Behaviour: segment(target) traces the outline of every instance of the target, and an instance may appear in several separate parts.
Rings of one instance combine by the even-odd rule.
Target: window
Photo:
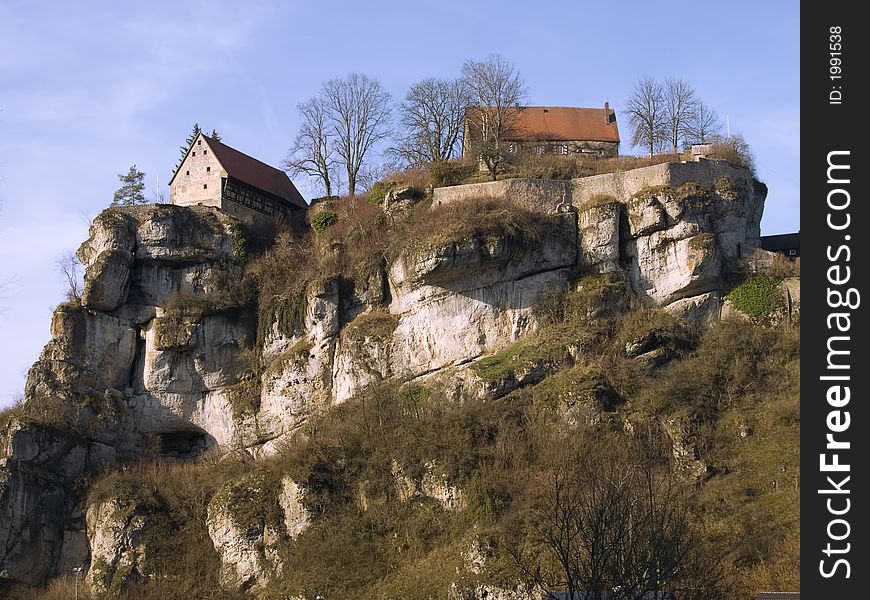
[[[207,154],[207,150],[203,150],[203,155],[206,155]]]
[[[544,153],[544,146],[542,145],[536,145],[535,148],[535,153],[538,155],[543,155]]]
[[[554,153],[561,155],[567,155],[568,153],[568,146],[566,145],[555,145],[554,148]]]
[[[192,156],[196,156],[196,152],[194,152],[196,151],[192,152]]]
[[[210,172],[211,168],[210,166],[207,166],[206,171],[209,172]]]
[[[197,143],[197,145],[201,145],[202,140],[198,140]]]
[[[791,256],[795,256],[797,255],[797,251],[795,249],[791,249],[788,251],[788,255]]]
[[[511,154],[515,154],[517,150],[517,145],[514,143],[510,143],[508,146],[508,152]]]
[[[207,184],[203,184],[203,189],[207,189]]]
[[[188,176],[190,175],[190,171],[188,169],[186,172],[187,177]]]

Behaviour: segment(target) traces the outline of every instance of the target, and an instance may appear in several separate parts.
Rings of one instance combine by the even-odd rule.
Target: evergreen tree
[[[180,166],[180,163],[184,158],[188,150],[197,136],[201,131],[201,129],[197,122],[195,123],[191,132],[184,144],[180,148],[180,156],[179,163],[176,167]]]
[[[118,174],[119,179],[123,184],[114,194],[112,206],[133,205],[146,204],[144,193],[144,181],[145,173],[138,170],[135,164],[130,167],[128,174]]]
[[[221,137],[218,132],[214,129],[213,129],[209,137],[216,141],[220,142],[222,141]]]

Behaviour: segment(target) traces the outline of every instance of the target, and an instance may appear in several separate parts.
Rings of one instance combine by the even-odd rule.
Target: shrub
[[[310,218],[312,228],[317,234],[321,234],[331,227],[337,222],[338,218],[337,214],[331,210],[325,209],[318,212]]]
[[[415,245],[419,247],[450,243],[473,238],[502,237],[516,240],[527,245],[538,243],[553,227],[553,217],[523,209],[502,198],[481,197],[441,205],[429,211],[414,224],[405,235],[404,245]],[[392,249],[397,253],[403,248],[398,244]]]
[[[559,180],[572,179],[590,175],[594,173],[594,169],[590,166],[588,161],[578,157],[554,155],[552,154],[539,156],[532,154],[524,154],[517,159],[511,172],[511,176],[524,178]]]
[[[235,259],[240,263],[243,264],[247,262],[249,251],[248,235],[243,224],[238,222],[234,222],[229,225]]]
[[[633,199],[642,200],[647,200],[653,198],[659,199],[661,201],[665,201],[674,195],[674,191],[671,187],[663,185],[658,186],[652,186],[644,187],[633,195]]]
[[[377,310],[359,315],[346,325],[342,334],[345,339],[361,341],[367,338],[374,338],[383,342],[389,339],[392,335],[398,324],[399,317],[390,313],[385,310]]]
[[[756,276],[747,279],[728,293],[726,297],[730,300],[736,309],[753,319],[759,320],[769,318],[778,310],[782,308],[784,302],[781,288],[782,278],[770,276]]]
[[[439,161],[431,163],[426,167],[427,180],[430,187],[442,187],[458,185],[462,183],[475,172],[475,168],[473,164],[468,164],[461,160],[452,160],[448,161]]]
[[[674,199],[679,200],[684,200],[688,198],[707,199],[710,195],[709,191],[701,187],[698,183],[689,181],[676,188],[673,192]]]
[[[756,173],[756,168],[754,156],[749,145],[740,134],[727,137],[718,136],[713,140],[711,151],[708,156],[713,159],[728,161],[735,166],[747,168],[755,177]]]
[[[366,201],[371,204],[382,204],[386,195],[390,188],[390,183],[383,181],[379,181],[372,186],[366,195]]]
[[[595,194],[590,197],[582,201],[581,205],[582,209],[585,209],[610,205],[618,202],[615,197],[607,194]]]

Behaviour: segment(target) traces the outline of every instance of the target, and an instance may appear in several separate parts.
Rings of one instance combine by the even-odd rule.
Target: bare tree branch
[[[665,122],[668,134],[668,142],[671,146],[673,153],[678,153],[681,142],[687,140],[690,124],[695,118],[699,103],[697,96],[693,87],[684,80],[668,78],[665,83],[664,94]]]
[[[333,79],[324,84],[321,93],[324,109],[337,143],[336,150],[346,168],[348,193],[353,196],[356,191],[357,180],[366,156],[375,144],[391,134],[390,123],[391,110],[390,95],[378,81],[361,74],[353,73],[344,78]]]
[[[463,80],[445,80],[430,78],[413,85],[400,106],[400,115],[401,137],[393,153],[409,166],[418,167],[429,163],[452,159],[457,150],[458,142],[462,131],[465,112],[471,98],[469,91]]]
[[[514,66],[501,56],[494,55],[481,62],[467,60],[463,66],[463,79],[470,92],[472,101],[476,106],[467,113],[468,129],[465,142],[467,147],[475,152],[487,167],[493,180],[497,179],[499,168],[508,159],[508,147],[504,142],[511,134],[516,133],[518,117],[521,107],[527,96],[524,79]]]
[[[686,132],[687,142],[692,143],[699,143],[703,144],[711,141],[712,137],[721,133],[722,126],[722,122],[718,114],[704,103],[699,101],[694,115],[687,124]]]
[[[335,179],[334,171],[337,164],[335,158],[335,139],[328,121],[323,98],[316,97],[298,105],[297,109],[302,119],[302,124],[287,158],[281,166],[292,175],[305,174],[318,180],[323,186],[326,196],[332,196]]]
[[[646,148],[651,156],[662,146],[667,137],[666,128],[665,92],[661,85],[650,77],[645,77],[636,83],[626,107],[633,130],[632,145]]]
[[[704,551],[682,500],[682,488],[664,457],[671,450],[641,437],[628,449],[623,442],[597,438],[593,441],[570,439],[554,440],[554,447],[544,461],[547,466],[541,477],[531,508],[525,517],[525,535],[508,543],[508,551],[527,578],[539,588],[551,591],[564,590],[570,596],[585,591],[587,598],[598,600],[633,600],[651,592],[678,590],[685,594],[679,597],[706,598],[723,598],[722,572]],[[695,590],[698,572],[706,577],[703,594]]]
[[[58,271],[62,276],[67,285],[66,296],[66,300],[77,304],[81,302],[82,287],[81,278],[82,272],[81,263],[73,252],[67,251],[56,260],[56,267]]]

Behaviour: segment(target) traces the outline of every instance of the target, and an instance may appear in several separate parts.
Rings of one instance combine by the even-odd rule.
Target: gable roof
[[[198,134],[206,143],[228,176],[248,184],[284,200],[291,205],[306,209],[307,204],[285,172],[273,167],[203,134]],[[181,169],[181,164],[169,182],[170,186]],[[182,161],[186,160],[188,155],[196,144],[192,143]]]
[[[206,142],[223,168],[229,176],[267,192],[285,200],[289,203],[302,208],[308,206],[285,172],[260,161],[233,148],[202,134]]]
[[[578,141],[620,142],[615,112],[606,106],[601,108],[557,107],[536,106],[522,107],[517,116],[517,140]]]

